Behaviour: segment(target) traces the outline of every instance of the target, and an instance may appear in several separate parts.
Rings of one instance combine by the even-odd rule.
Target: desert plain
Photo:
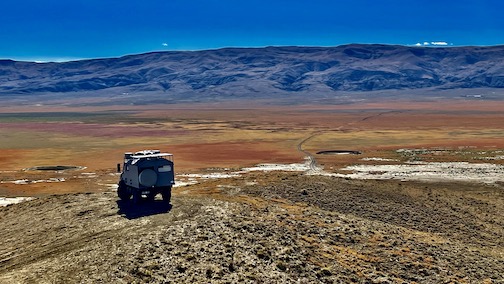
[[[0,208],[0,283],[107,282],[132,283],[206,282],[391,283],[503,283],[504,277],[504,102],[470,98],[448,100],[402,101],[373,101],[320,105],[279,105],[255,102],[244,102],[130,106],[0,106],[0,196],[5,202],[26,196],[25,201]],[[118,175],[115,165],[122,162],[124,152],[155,149],[174,154],[177,178],[170,209],[155,202],[134,207],[117,199],[115,192]]]

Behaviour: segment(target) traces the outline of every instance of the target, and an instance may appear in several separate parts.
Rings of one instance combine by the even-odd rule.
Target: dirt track
[[[180,189],[174,194],[173,207],[166,207],[160,202],[133,208],[127,203],[118,202],[114,192],[51,196],[0,208],[0,283],[103,283],[228,282],[254,282],[349,283],[353,282],[392,283],[503,282],[504,260],[504,220],[502,215],[504,200],[502,187],[464,184],[427,184],[391,181],[360,181],[277,173],[258,173],[234,179],[210,180],[201,184]],[[266,185],[252,184],[255,179]]]

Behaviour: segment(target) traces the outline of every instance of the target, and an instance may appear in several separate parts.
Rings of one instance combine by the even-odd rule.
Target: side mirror
[[[121,166],[118,162],[117,167],[117,172],[120,173],[121,171]]]

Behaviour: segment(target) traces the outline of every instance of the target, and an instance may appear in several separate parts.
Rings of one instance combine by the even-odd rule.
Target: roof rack
[[[125,153],[125,159],[140,159],[153,158],[157,158],[169,156],[173,156],[173,154],[169,153],[161,153],[161,151],[159,150],[142,150],[144,151],[139,151],[134,153],[134,154],[130,152]]]
[[[152,158],[156,158],[169,156],[173,156],[173,154],[169,153],[165,153],[147,154],[143,154],[137,155],[137,153],[134,154],[136,155],[129,156],[134,159]]]

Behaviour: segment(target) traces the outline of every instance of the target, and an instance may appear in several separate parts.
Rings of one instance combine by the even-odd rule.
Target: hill
[[[395,181],[358,181],[284,173],[223,180],[210,180],[199,185],[178,188],[169,208],[160,200],[135,206],[118,200],[115,192],[47,196],[0,209],[0,283],[204,283],[262,283],[267,282],[292,283],[489,283],[502,280],[503,218],[499,210],[503,205],[502,186],[455,183],[403,183]],[[261,185],[252,181],[261,180]]]
[[[255,48],[226,48],[216,50],[157,52],[113,58],[97,59],[58,63],[40,63],[0,60],[0,96],[6,99],[21,98],[32,103],[44,96],[42,101],[50,99],[68,99],[73,100],[95,98],[100,102],[147,104],[152,103],[169,103],[247,99],[271,99],[283,101],[288,98],[290,103],[332,99],[342,99],[349,94],[367,93],[376,96],[392,93],[397,96],[411,93],[416,90],[425,94],[442,92],[453,94],[450,90],[465,90],[456,95],[466,94],[468,90],[479,88],[504,88],[504,46],[482,47],[457,47],[439,48],[353,44],[335,47],[277,47]],[[468,94],[481,94],[478,90]]]

